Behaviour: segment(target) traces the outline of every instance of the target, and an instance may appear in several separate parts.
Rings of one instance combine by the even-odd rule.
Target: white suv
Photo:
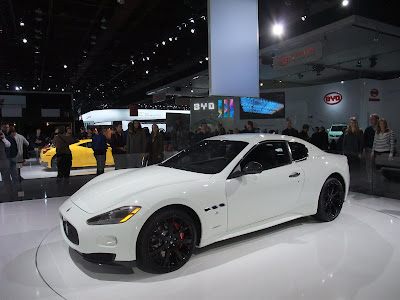
[[[337,141],[342,134],[343,134],[343,129],[344,131],[347,127],[347,124],[339,123],[341,124],[332,124],[330,128],[328,130],[327,128],[328,136],[328,141],[329,143],[333,140]]]

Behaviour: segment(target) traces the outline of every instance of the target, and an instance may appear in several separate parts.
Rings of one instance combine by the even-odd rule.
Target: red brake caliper
[[[179,230],[179,224],[176,222],[174,222],[174,227],[175,225],[176,230]],[[182,231],[179,236],[182,241],[184,238],[184,234]],[[182,248],[183,246],[182,242],[180,245],[179,243],[179,248]]]

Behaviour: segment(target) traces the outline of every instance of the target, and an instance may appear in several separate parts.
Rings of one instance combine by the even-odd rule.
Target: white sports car
[[[181,152],[160,164],[140,169],[127,169],[110,172],[97,177],[89,182],[67,200],[60,208],[62,234],[69,246],[77,251],[87,259],[101,262],[126,261],[136,260],[137,266],[144,271],[155,273],[171,272],[180,268],[189,260],[195,247],[203,247],[216,242],[272,226],[311,214],[321,221],[332,221],[339,215],[349,187],[349,170],[346,157],[327,153],[300,139],[286,136],[263,134],[240,134],[214,137],[203,141]]]

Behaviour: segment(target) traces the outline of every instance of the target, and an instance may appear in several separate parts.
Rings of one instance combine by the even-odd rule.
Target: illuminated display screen
[[[278,92],[276,93],[261,94],[261,98],[245,97],[240,97],[240,119],[258,119],[281,118],[285,118],[285,92]]]
[[[225,99],[223,100],[218,100],[218,118],[233,118],[234,116],[234,104],[233,99]]]

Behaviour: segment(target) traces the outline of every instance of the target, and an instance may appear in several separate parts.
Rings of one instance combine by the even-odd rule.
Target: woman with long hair
[[[360,169],[360,163],[362,155],[363,149],[363,131],[360,129],[358,121],[356,117],[350,117],[349,124],[344,134],[343,143],[343,154],[347,156],[349,164],[350,170],[356,171]]]
[[[155,124],[152,125],[151,142],[151,153],[150,164],[156,164],[161,162],[164,158],[164,141],[163,136],[159,131],[159,127]]]
[[[374,138],[374,140],[372,150],[372,157],[380,155],[385,153],[389,154],[389,160],[393,160],[394,148],[394,138],[393,131],[389,128],[386,120],[381,118],[380,120],[379,118],[378,124]]]
[[[139,168],[143,166],[143,161],[146,156],[146,143],[147,141],[145,133],[142,129],[140,122],[137,120],[132,121],[134,122],[129,123],[128,130],[127,144],[128,168]]]

